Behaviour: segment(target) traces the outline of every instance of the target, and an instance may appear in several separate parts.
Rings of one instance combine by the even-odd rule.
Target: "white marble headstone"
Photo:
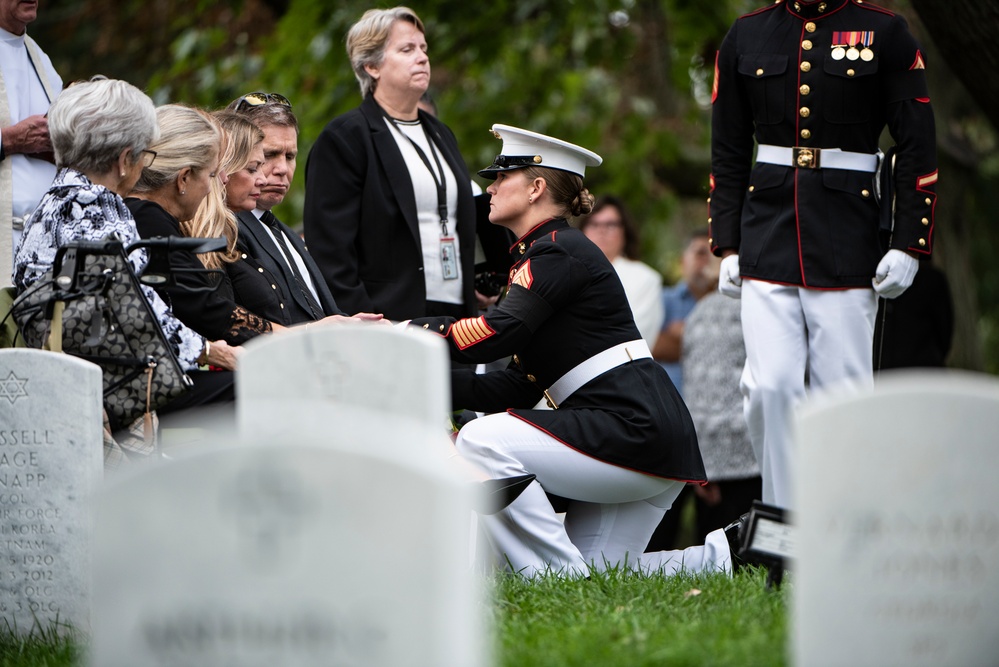
[[[443,473],[438,461],[384,455],[383,441],[400,438],[398,423],[385,416],[360,414],[354,423],[342,423],[317,437],[289,427],[284,438],[245,439],[237,446],[183,455],[160,466],[114,480],[99,499],[96,536],[95,611],[92,664],[103,667],[190,666],[434,665],[477,666],[487,664],[478,584],[468,563],[468,486]],[[405,432],[418,450],[431,433],[417,429]],[[329,438],[343,438],[366,446],[330,447]]]
[[[103,472],[102,385],[100,367],[67,355],[20,348],[0,350],[0,616],[2,624],[23,633],[31,632],[38,622],[45,631],[57,624],[59,631],[90,631],[90,497]]]
[[[797,442],[800,449],[796,511],[798,557],[793,575],[793,654],[797,666],[920,666],[996,664],[999,657],[999,484],[995,479],[999,455],[999,379],[968,372],[908,372],[881,375],[872,391],[819,398],[802,408],[797,421]]]
[[[316,326],[257,338],[246,346],[237,378],[237,416],[241,429],[254,433],[268,433],[287,424],[318,416],[320,422],[329,422],[331,414],[362,408],[374,409],[397,418],[423,423],[443,432],[450,409],[450,364],[444,339],[419,329],[401,329],[389,326],[348,324],[336,326]],[[315,401],[325,406],[317,416],[300,408],[301,401]]]

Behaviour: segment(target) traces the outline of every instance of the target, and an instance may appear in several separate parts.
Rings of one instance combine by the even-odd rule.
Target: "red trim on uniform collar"
[[[510,246],[509,251],[512,253],[519,244],[526,241],[526,239],[542,227],[554,220],[558,220],[560,218],[549,218],[532,228]]]

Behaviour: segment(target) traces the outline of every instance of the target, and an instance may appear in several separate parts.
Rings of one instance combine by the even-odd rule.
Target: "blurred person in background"
[[[676,285],[664,288],[662,294],[664,317],[662,329],[653,347],[653,355],[667,371],[681,395],[683,394],[683,379],[681,361],[684,330],[684,321],[697,302],[717,286],[719,261],[712,256],[707,231],[697,230],[690,235],[686,246],[681,256],[681,280]]]
[[[578,228],[602,250],[615,269],[623,285],[639,331],[650,347],[655,345],[663,323],[664,312],[661,296],[662,278],[656,270],[640,261],[640,243],[638,230],[624,204],[618,197],[606,195],[597,198],[591,213],[580,218]]]

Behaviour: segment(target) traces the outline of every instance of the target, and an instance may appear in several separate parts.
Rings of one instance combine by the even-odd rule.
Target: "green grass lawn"
[[[494,608],[500,659],[496,664],[508,667],[558,667],[581,666],[621,667],[786,665],[787,616],[786,612],[787,588],[775,592],[766,590],[763,570],[747,570],[732,578],[724,575],[646,576],[616,572],[595,575],[588,581],[566,581],[553,578],[529,582],[510,577],[498,580]]]
[[[766,589],[762,570],[742,570],[733,578],[721,575],[645,576],[614,571],[583,580],[544,578],[529,582],[516,577],[497,577],[491,612],[496,629],[497,667],[579,667],[768,666],[786,665],[788,587],[775,592]],[[48,635],[17,639],[0,630],[0,667],[71,667],[82,664],[83,647],[80,643]]]

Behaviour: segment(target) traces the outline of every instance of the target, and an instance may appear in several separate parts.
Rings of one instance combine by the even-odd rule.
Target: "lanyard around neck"
[[[442,236],[448,237],[448,216],[446,182],[444,171],[433,141],[422,122],[419,123],[426,139],[437,168],[436,172],[423,149],[410,137],[402,129],[398,120],[386,115],[392,124],[411,144],[431,175],[437,190],[438,206]]]

